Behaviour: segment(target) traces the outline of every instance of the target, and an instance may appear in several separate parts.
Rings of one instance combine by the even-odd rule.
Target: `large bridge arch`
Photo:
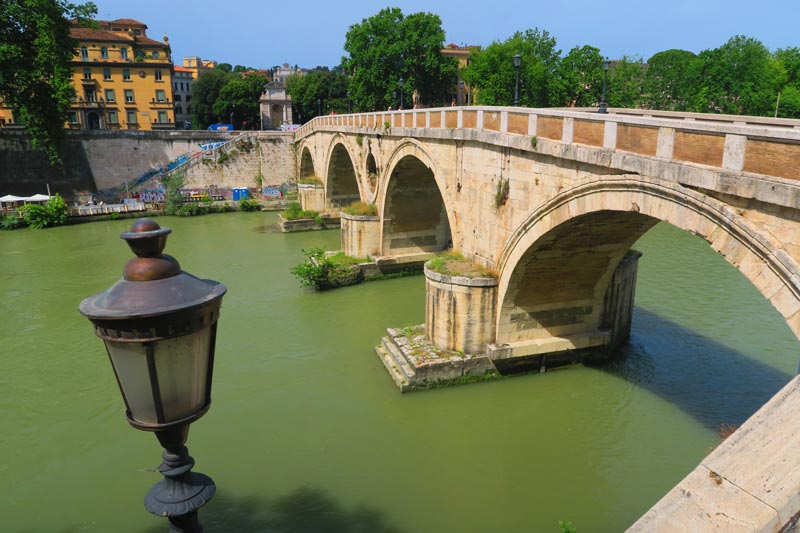
[[[381,242],[382,255],[395,256],[441,251],[452,246],[452,223],[453,219],[452,202],[447,202],[445,181],[432,158],[419,142],[408,139],[398,145],[387,159],[385,170],[378,183],[377,202],[381,216],[382,237]]]
[[[327,152],[327,167],[324,180],[327,205],[332,208],[341,208],[353,202],[360,201],[363,197],[361,190],[362,185],[358,175],[357,159],[353,156],[355,152],[344,136],[338,135],[333,139]]]
[[[300,147],[300,164],[298,174],[299,179],[309,178],[317,175],[314,166],[314,160],[311,154],[311,150],[307,144],[305,144]]]
[[[664,221],[701,237],[742,273],[782,315],[796,336],[800,339],[800,284],[797,278],[798,264],[763,232],[754,227],[733,209],[707,196],[662,180],[628,175],[580,185],[563,192],[539,208],[515,231],[501,255],[496,324],[496,344],[509,344],[552,337],[566,337],[586,329],[590,323],[595,330],[602,328],[604,296],[612,275],[634,242],[658,221]]]

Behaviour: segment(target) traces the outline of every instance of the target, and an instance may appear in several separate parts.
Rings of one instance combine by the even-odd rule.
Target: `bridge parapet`
[[[614,168],[626,172],[671,177],[685,186],[756,200],[785,207],[800,208],[800,164],[800,120],[623,109],[611,109],[608,114],[572,109],[540,109],[497,107],[452,107],[317,117],[294,133],[297,141],[319,131],[329,131],[440,139],[473,140]],[[780,179],[764,183],[764,177]]]

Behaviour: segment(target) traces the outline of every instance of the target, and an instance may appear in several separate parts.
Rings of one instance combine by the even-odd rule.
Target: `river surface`
[[[286,235],[276,232],[274,213],[238,213],[191,218],[159,218],[159,223],[174,229],[166,248],[188,272],[227,284],[219,328],[212,409],[191,428],[188,445],[200,471],[212,476],[218,487],[217,497],[200,512],[206,531],[355,532],[559,532],[558,521],[571,521],[580,533],[622,531],[683,477],[719,442],[720,424],[740,424],[791,378],[798,365],[798,343],[779,315],[743,276],[699,239],[661,223],[635,245],[642,253],[632,339],[619,358],[601,367],[581,367],[478,384],[400,395],[373,350],[386,328],[424,323],[424,277],[414,276],[321,293],[301,288],[288,271],[309,247],[339,248],[338,230]],[[105,350],[77,309],[82,298],[111,286],[132,254],[118,236],[131,221],[113,221],[50,229],[0,232],[0,530],[7,532],[165,532],[167,522],[144,511],[142,497],[160,476],[148,470],[160,463],[160,447],[153,435],[130,428]]]

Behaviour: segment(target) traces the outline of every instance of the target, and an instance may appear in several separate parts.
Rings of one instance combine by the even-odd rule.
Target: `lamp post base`
[[[162,463],[157,470],[164,475],[164,479],[155,484],[147,494],[144,501],[145,507],[150,513],[168,518],[171,524],[170,533],[202,533],[203,530],[198,518],[198,509],[212,499],[216,490],[213,480],[206,475],[190,471],[195,463],[185,446],[189,425],[178,428],[155,432],[164,449]]]

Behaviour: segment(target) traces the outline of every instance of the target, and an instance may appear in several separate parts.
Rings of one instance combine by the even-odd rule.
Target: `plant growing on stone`
[[[354,202],[342,209],[342,211],[349,215],[366,216],[373,216],[377,215],[377,206],[374,204],[370,204],[360,201]]]
[[[251,212],[255,211],[260,210],[260,205],[257,200],[249,199],[243,199],[238,202],[239,210],[246,212]]]
[[[177,172],[170,175],[165,175],[162,179],[162,183],[166,186],[165,199],[166,207],[165,211],[167,215],[176,215],[184,202],[184,198],[181,191],[185,182],[185,175],[181,172]]]
[[[506,204],[509,196],[510,188],[509,180],[501,177],[498,182],[495,197],[495,204],[497,208],[498,208]]]
[[[363,135],[361,134],[357,134],[356,138],[356,142],[360,148],[363,144]]]
[[[283,218],[288,221],[300,219],[317,219],[321,215],[316,211],[308,210],[303,210],[298,202],[290,202],[287,207],[282,213]]]
[[[311,287],[317,290],[324,290],[347,285],[352,285],[363,281],[362,273],[357,264],[352,264],[353,258],[347,258],[341,254],[344,258],[328,257],[321,248],[314,248],[308,251],[302,250],[307,257],[302,263],[290,269],[291,273],[300,280],[302,286]]]
[[[531,145],[534,150],[537,148],[538,140],[536,136],[532,136],[531,139]]]

